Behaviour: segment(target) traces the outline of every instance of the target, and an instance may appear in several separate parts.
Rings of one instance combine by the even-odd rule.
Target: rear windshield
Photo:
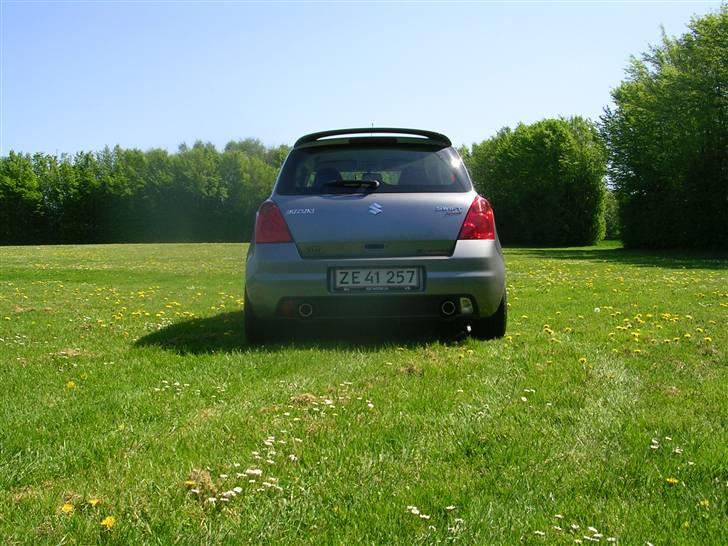
[[[340,187],[334,183],[341,181],[377,180],[380,186],[373,191],[380,193],[455,192],[467,192],[472,188],[464,166],[459,156],[452,148],[434,149],[422,146],[403,147],[349,146],[317,146],[317,147],[294,149],[289,155],[282,169],[276,188],[276,193],[291,195],[337,193],[363,190],[358,188]]]

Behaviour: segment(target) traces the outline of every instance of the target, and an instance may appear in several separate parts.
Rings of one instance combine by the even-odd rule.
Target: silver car
[[[319,132],[299,138],[285,161],[270,197],[260,206],[247,259],[244,304],[246,337],[250,343],[260,343],[272,332],[286,331],[284,325],[328,320],[339,325],[343,319],[430,319],[467,328],[474,337],[484,339],[499,337],[505,334],[507,313],[504,262],[490,203],[475,192],[463,162],[447,137],[431,131],[395,128],[366,128]]]

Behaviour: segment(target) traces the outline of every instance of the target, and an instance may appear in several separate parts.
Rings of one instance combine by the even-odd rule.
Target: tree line
[[[82,152],[74,155],[22,154],[12,152],[0,160],[0,242],[5,244],[42,243],[149,242],[184,241],[236,241],[249,240],[257,207],[270,192],[279,167],[288,152],[286,145],[268,149],[256,140],[229,142],[221,153],[210,143],[197,142],[192,146],[181,145],[175,154],[158,148],[146,151],[116,147],[96,153]]]
[[[493,202],[500,236],[505,244],[548,245],[588,245],[606,237],[621,237],[627,247],[656,247],[728,248],[728,4],[714,12],[690,22],[687,33],[675,39],[664,35],[661,43],[630,63],[624,80],[612,91],[613,103],[597,123],[577,117],[546,120],[504,128],[488,140],[459,149],[479,191]],[[250,239],[256,208],[269,193],[288,146],[266,147],[255,139],[228,143],[221,152],[208,142],[180,146],[177,152],[115,148],[60,156],[14,153],[0,158],[0,244],[102,242],[241,241]]]
[[[625,80],[611,92],[615,106],[607,108],[597,124],[577,118],[544,121],[500,130],[494,137],[463,151],[477,185],[493,202],[500,234],[505,243],[548,245],[570,245],[591,244],[602,236],[621,237],[626,246],[660,248],[672,247],[728,249],[728,5],[724,4],[717,12],[691,20],[686,33],[676,39],[663,35],[662,42],[629,63]]]
[[[609,175],[620,204],[622,237],[627,246],[658,247],[728,248],[728,3],[717,12],[691,21],[688,32],[678,38],[663,36],[662,43],[629,63],[626,80],[613,91],[614,108],[607,108],[601,120],[601,128],[609,155]]]

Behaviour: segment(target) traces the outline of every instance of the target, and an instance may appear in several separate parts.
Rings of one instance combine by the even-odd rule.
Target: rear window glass
[[[330,182],[372,180],[379,181],[378,193],[459,192],[466,192],[472,188],[464,166],[459,156],[452,148],[436,149],[421,146],[405,147],[387,147],[317,146],[317,147],[294,149],[289,155],[282,169],[275,191],[280,194],[317,194],[359,191],[358,189],[336,187]]]

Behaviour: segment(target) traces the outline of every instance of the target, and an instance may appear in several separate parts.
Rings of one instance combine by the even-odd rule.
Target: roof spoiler
[[[446,147],[452,146],[452,143],[448,137],[440,133],[425,130],[401,128],[381,127],[371,127],[369,128],[356,128],[333,130],[311,133],[300,138],[295,142],[294,147],[298,147],[305,144],[310,144],[328,137],[339,136],[363,134],[392,134],[406,136],[426,137],[422,139],[423,143],[437,144]]]

